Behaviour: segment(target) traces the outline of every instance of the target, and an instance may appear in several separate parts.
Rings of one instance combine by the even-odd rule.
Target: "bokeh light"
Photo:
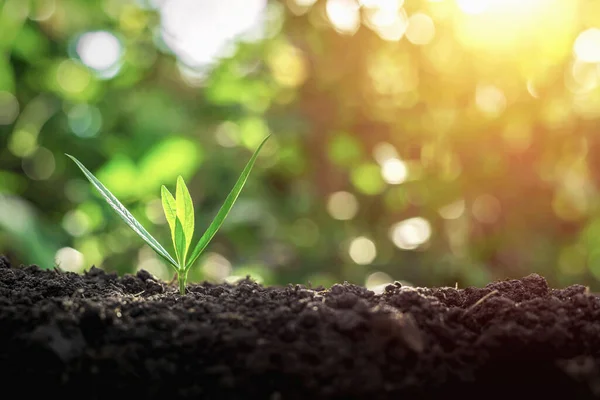
[[[70,109],[67,114],[68,116],[68,123],[71,130],[76,135],[83,138],[88,138],[96,136],[99,132],[102,126],[102,116],[97,107],[86,104],[77,104]]]
[[[155,224],[163,225],[167,223],[166,217],[165,217],[161,199],[155,199],[148,202],[145,208],[145,213],[148,219]]]
[[[61,270],[71,272],[76,272],[78,273],[82,271],[84,267],[84,258],[82,253],[73,248],[69,247],[63,247],[56,252],[55,259],[55,263]]]
[[[317,0],[293,0],[297,5],[305,7],[309,7],[315,4]]]
[[[35,21],[46,21],[52,17],[56,10],[56,0],[45,0],[39,1],[34,2],[29,14],[29,18]]]
[[[139,250],[138,255],[138,262],[136,267],[136,271],[143,270],[148,272],[159,279],[169,282],[173,277],[173,270],[162,262],[156,255],[152,250],[144,247]]]
[[[376,8],[383,11],[391,12],[395,12],[399,9],[404,5],[404,0],[358,0],[358,3],[362,6],[369,8]]]
[[[590,63],[600,63],[600,28],[596,27],[594,28],[590,28],[580,33],[576,39],[574,45],[574,51],[577,58],[582,61]]]
[[[386,286],[394,282],[391,276],[384,272],[378,271],[368,275],[366,279],[364,284],[367,289],[373,291],[377,295],[382,294],[384,291]]]
[[[425,219],[421,217],[414,217],[395,224],[390,228],[389,235],[394,244],[401,249],[406,250],[413,250],[418,248],[427,242],[430,238],[432,232],[430,223]]]
[[[334,219],[341,220],[351,220],[357,214],[359,206],[357,198],[352,193],[344,191],[340,191],[331,194],[328,199],[327,204],[327,209],[329,213]]]
[[[584,0],[319,0],[203,0],[100,2],[42,0],[33,2],[9,1],[3,9],[6,19],[0,44],[9,56],[0,60],[0,251],[23,263],[48,264],[61,248],[80,251],[85,269],[93,264],[122,273],[142,268],[169,281],[174,272],[128,230],[63,154],[76,154],[162,244],[171,242],[159,196],[161,184],[171,188],[179,174],[187,180],[197,209],[198,230],[207,228],[252,152],[265,135],[272,134],[231,214],[191,272],[190,280],[234,281],[249,273],[268,283],[352,281],[380,290],[395,277],[419,284],[478,285],[491,277],[519,277],[534,271],[545,275],[550,284],[580,283],[600,288],[600,140],[597,132],[600,110],[600,2]]]
[[[372,2],[375,4],[364,10],[365,14],[365,24],[379,35],[380,38],[387,41],[395,42],[402,39],[409,26],[409,19],[405,10],[401,8],[399,2],[392,1]]]
[[[283,86],[288,87],[296,87],[302,84],[307,79],[308,73],[308,66],[301,51],[294,47],[288,44],[282,44],[273,51],[267,61],[272,71],[274,79]]]
[[[466,207],[464,199],[459,199],[438,209],[439,214],[442,218],[452,220],[450,219],[455,219],[459,218],[464,214]]]
[[[431,42],[435,35],[435,26],[433,20],[428,15],[421,13],[418,13],[411,15],[408,21],[408,26],[405,35],[410,42],[416,45],[425,45]]]
[[[13,123],[17,117],[19,113],[19,106],[18,102],[16,98],[12,93],[5,91],[0,91],[0,125],[8,125]]]
[[[394,158],[390,158],[384,162],[381,169],[381,173],[383,178],[387,183],[392,184],[398,184],[403,183],[406,179],[408,175],[408,171],[405,163],[401,160]]]
[[[477,14],[481,13],[487,9],[488,5],[488,1],[484,0],[457,0],[458,5],[462,11],[468,14]]]
[[[360,15],[359,6],[355,0],[327,0],[326,9],[327,16],[335,29],[339,32],[345,34],[354,34],[358,29],[360,25]]]
[[[55,170],[56,164],[54,154],[48,149],[40,146],[35,152],[22,160],[22,168],[25,174],[30,178],[34,180],[45,180],[51,177]]]
[[[181,60],[188,65],[198,67],[211,65],[227,52],[228,46],[243,33],[261,24],[267,4],[267,0],[231,0],[227,1],[195,0],[161,1],[159,8],[161,19],[162,39]]]
[[[91,81],[91,75],[81,65],[71,60],[63,60],[58,66],[56,72],[56,80],[60,88],[67,93],[76,95],[82,93],[87,88]]]
[[[388,160],[398,158],[398,154],[395,147],[391,144],[387,142],[380,142],[375,145],[373,149],[373,155],[375,159],[379,164],[383,166]]]
[[[521,14],[534,12],[541,7],[545,6],[544,0],[456,0],[459,7],[464,13],[475,15],[483,13],[500,13]]]
[[[63,218],[62,225],[65,230],[71,235],[75,237],[81,236],[87,232],[90,226],[90,222],[89,218],[85,213],[80,210],[73,210],[66,213]]]
[[[350,243],[348,251],[350,257],[355,264],[366,265],[371,264],[377,256],[377,251],[375,243],[370,239],[364,236],[360,236],[353,239]]]
[[[231,274],[232,270],[232,266],[230,262],[223,256],[217,253],[209,252],[203,258],[201,265],[202,271],[206,280],[213,282],[223,282]]]
[[[122,47],[120,41],[112,33],[105,31],[98,31],[94,32],[88,32],[80,36],[77,42],[77,52],[82,62],[87,66],[101,73],[106,73],[112,70],[118,63],[122,54]]]
[[[352,182],[357,189],[363,193],[369,195],[376,195],[382,192],[385,188],[385,182],[381,176],[380,167],[373,163],[365,163],[356,167],[352,172],[351,178]]]
[[[220,146],[227,147],[234,147],[239,145],[239,137],[240,135],[239,130],[239,126],[235,123],[231,121],[224,121],[216,128],[215,133],[215,139]]]
[[[505,95],[501,89],[492,85],[478,85],[476,91],[475,99],[478,109],[483,113],[490,116],[495,117],[501,114],[506,107],[507,101]]]
[[[19,130],[16,130],[12,135],[8,144],[8,148],[14,155],[22,157],[26,157],[30,155],[35,152],[38,147],[37,138],[37,133],[27,129],[23,129]]]

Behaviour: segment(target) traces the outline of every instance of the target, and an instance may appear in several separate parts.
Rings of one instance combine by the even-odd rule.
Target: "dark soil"
[[[389,285],[381,296],[362,287],[345,283],[323,290],[293,284],[286,287],[264,287],[247,279],[235,285],[191,284],[185,297],[144,271],[122,277],[94,268],[82,275],[28,267],[11,267],[7,259],[0,257],[0,398],[23,398],[35,394],[88,400],[116,398],[145,399],[347,399],[512,398],[591,398],[600,393],[600,298],[578,285],[559,290],[549,288],[544,278],[534,274],[519,280],[494,282],[483,288],[408,288],[397,284]],[[10,397],[3,397],[10,389],[17,389]]]

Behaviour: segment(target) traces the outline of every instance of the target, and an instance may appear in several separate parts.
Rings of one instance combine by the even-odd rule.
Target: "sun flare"
[[[464,13],[474,15],[485,13],[498,13],[523,14],[533,13],[544,7],[544,0],[456,0],[459,7]]]
[[[565,44],[573,39],[576,23],[575,16],[577,11],[574,3],[555,0],[456,0],[458,11],[455,15],[455,22],[457,37],[464,46],[480,50],[498,52],[511,56],[519,53],[519,49],[526,49],[527,60],[534,60],[536,56],[543,57],[560,58],[564,56],[562,50],[569,47]],[[533,56],[529,51],[535,52]]]

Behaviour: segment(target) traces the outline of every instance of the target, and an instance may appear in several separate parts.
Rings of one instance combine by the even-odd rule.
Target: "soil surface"
[[[337,284],[328,289],[291,285],[284,287],[264,287],[248,279],[234,285],[191,284],[185,296],[145,271],[120,277],[93,267],[83,275],[29,267],[12,267],[6,258],[0,257],[0,397],[11,398],[38,395],[83,399],[135,398],[140,399],[344,399],[523,398],[567,398],[580,399],[600,397],[600,298],[578,285],[552,290],[541,276],[533,274],[518,280],[493,282],[483,288],[414,288],[390,284],[380,296],[355,284]],[[10,397],[2,396],[12,389],[17,389]]]

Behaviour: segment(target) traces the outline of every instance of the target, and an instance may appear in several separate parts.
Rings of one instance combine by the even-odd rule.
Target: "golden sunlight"
[[[523,56],[527,56],[522,60],[526,69],[535,68],[536,60],[543,58],[547,61],[561,59],[571,52],[573,36],[576,35],[577,15],[577,3],[558,0],[456,0],[457,9],[454,24],[457,28],[457,39],[465,46],[478,51],[485,51],[495,53],[501,52],[506,56],[513,58]]]
[[[508,12],[512,14],[525,13],[530,13],[535,12],[544,6],[545,0],[456,0],[459,7],[464,13],[473,15],[491,12],[499,12],[501,13]]]
[[[326,14],[332,25],[339,33],[353,35],[358,29],[360,25],[360,19],[359,6],[352,0],[328,0],[326,4]]]

